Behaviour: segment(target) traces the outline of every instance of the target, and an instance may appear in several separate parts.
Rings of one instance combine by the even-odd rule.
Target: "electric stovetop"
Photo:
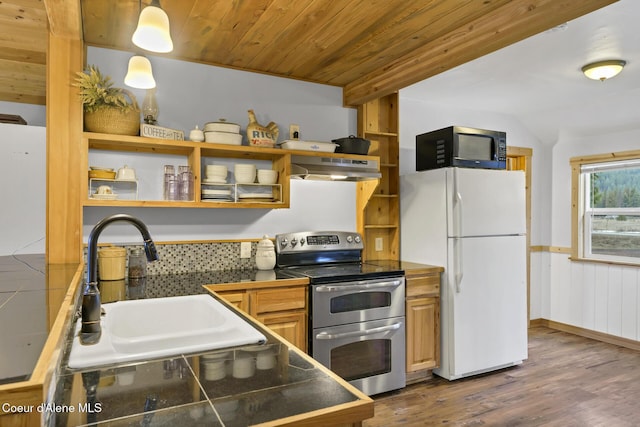
[[[333,283],[338,282],[366,280],[399,277],[404,275],[404,271],[398,267],[386,266],[364,263],[336,263],[332,264],[303,266],[294,266],[282,268],[279,271],[286,275],[289,274],[293,277],[308,277],[311,284]]]

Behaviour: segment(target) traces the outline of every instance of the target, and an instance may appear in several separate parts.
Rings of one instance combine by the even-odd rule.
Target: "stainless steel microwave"
[[[416,136],[416,170],[420,171],[446,167],[460,167],[494,169],[506,169],[506,132],[456,126],[445,128],[422,134]]]

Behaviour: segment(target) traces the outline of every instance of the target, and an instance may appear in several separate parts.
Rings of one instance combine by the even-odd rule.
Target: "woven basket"
[[[126,111],[123,111],[115,107],[103,106],[93,112],[84,112],[84,126],[87,131],[92,132],[125,135],[138,135],[140,130],[140,111],[134,94],[123,88],[123,92],[130,98],[133,108]]]

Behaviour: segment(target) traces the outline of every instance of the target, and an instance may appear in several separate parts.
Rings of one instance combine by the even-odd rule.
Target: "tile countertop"
[[[268,339],[266,345],[237,347],[203,353],[174,356],[170,358],[110,366],[96,370],[71,370],[66,365],[66,353],[59,371],[53,408],[45,413],[45,424],[51,426],[83,425],[108,421],[108,425],[175,425],[240,426],[271,422],[275,425],[291,423],[310,417],[329,416],[332,421],[355,422],[373,416],[373,401],[334,375],[298,349],[289,345],[247,316],[246,321],[253,323]],[[208,293],[201,285],[246,282],[267,284],[256,270],[196,273],[172,275],[149,276],[144,283],[126,284],[124,292],[128,298],[148,298]],[[236,378],[232,373],[244,357],[262,360],[255,372],[247,378]],[[71,339],[69,335],[66,340],[65,353],[69,350]],[[278,284],[286,281],[275,277]],[[119,285],[115,293],[123,291]],[[155,410],[144,410],[154,406]]]
[[[45,266],[45,254],[30,254],[28,255],[0,256],[0,340],[2,347],[0,354],[0,385],[25,381],[29,379],[42,350],[71,280],[77,269],[78,264],[66,264]]]

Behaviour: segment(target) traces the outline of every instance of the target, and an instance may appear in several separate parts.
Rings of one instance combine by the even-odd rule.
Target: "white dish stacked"
[[[297,150],[309,151],[328,152],[334,152],[339,145],[331,142],[312,141],[290,140],[286,140],[279,143],[280,147],[284,149]]]
[[[206,185],[223,184],[227,184],[227,177],[228,171],[227,166],[223,165],[205,165],[205,178],[202,183]]]
[[[227,177],[228,171],[227,166],[221,165],[205,165],[205,177],[202,181],[202,188],[201,190],[202,200],[229,200],[233,199],[232,191],[227,184]]]
[[[225,119],[218,119],[221,121],[215,122],[210,122],[205,124],[204,129],[205,142],[233,145],[242,145],[242,136],[240,133],[240,125],[232,123],[226,122]]]

